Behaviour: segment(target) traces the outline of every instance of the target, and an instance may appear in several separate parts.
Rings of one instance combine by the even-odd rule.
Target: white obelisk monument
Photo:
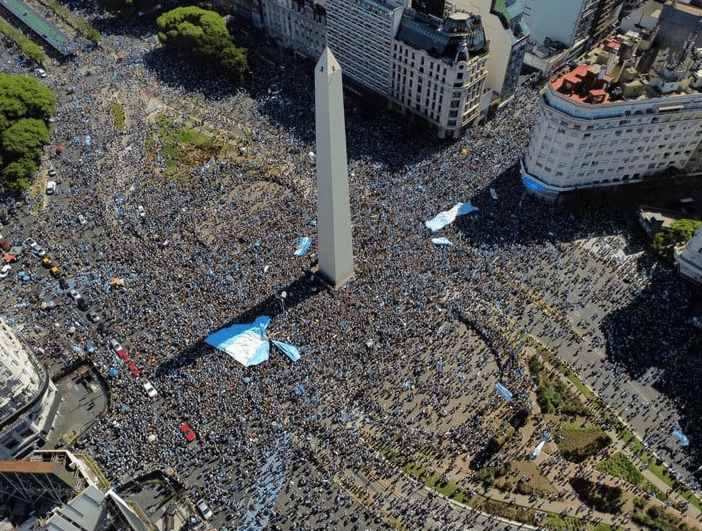
[[[316,129],[318,204],[318,270],[325,280],[336,288],[340,287],[354,275],[346,145],[342,87],[342,69],[330,50],[326,47],[316,66],[315,80]]]

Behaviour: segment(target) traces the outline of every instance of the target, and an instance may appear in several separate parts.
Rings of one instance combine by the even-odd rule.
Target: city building
[[[390,0],[327,0],[327,43],[340,64],[346,78],[382,97],[387,97],[389,89],[391,65],[391,42],[397,33],[404,9],[402,2]]]
[[[529,29],[524,18],[525,0],[447,0],[451,7],[450,12],[462,12],[473,13],[481,18],[490,51],[487,66],[487,75],[485,86],[498,98],[505,100],[513,96],[517,88],[528,43]]]
[[[702,284],[702,230],[698,229],[682,251],[675,251],[674,259],[681,275],[690,280],[698,284]]]
[[[10,524],[40,531],[154,531],[154,527],[138,506],[127,502],[113,491],[94,463],[85,454],[77,454],[64,450],[35,451],[24,460],[0,461],[0,512]]]
[[[682,49],[688,39],[692,39],[695,47],[702,47],[702,1],[667,0],[662,7],[659,19],[660,26],[657,44],[662,48],[668,48],[673,51]]]
[[[324,3],[307,0],[261,0],[262,19],[268,33],[282,45],[316,61],[328,43],[343,70],[344,82],[355,90],[362,89],[386,99],[389,107],[420,117],[436,130],[438,136],[455,138],[483,115],[490,100],[486,95],[485,85],[489,72],[488,42],[480,17],[473,14],[454,12],[451,16],[444,0],[421,0],[415,9],[409,6],[409,0],[328,0]],[[508,84],[515,87],[521,63],[511,66],[515,74]]]
[[[640,34],[650,34],[658,31],[659,19],[663,8],[663,4],[654,0],[649,0],[640,6],[634,9],[626,16],[621,20],[620,24],[619,31],[623,33],[634,31]]]
[[[644,3],[644,0],[624,0],[622,8],[622,12],[625,14],[629,13],[640,6],[640,5]]]
[[[521,169],[523,183],[529,192],[554,202],[561,193],[579,189],[614,186],[641,181],[668,170],[698,175],[702,169],[702,49],[694,47],[690,40],[678,54],[652,47],[641,55],[637,54],[638,38],[633,32],[623,36],[608,39],[584,56],[578,65],[548,83],[540,100],[539,117]]]
[[[268,34],[272,37],[282,46],[294,49],[306,57],[319,57],[325,49],[326,43],[326,6],[322,3],[312,0],[266,0],[261,3],[262,15]]]
[[[620,14],[623,6],[624,0],[599,0],[592,25],[590,31],[591,42],[598,42],[610,34],[611,34],[618,24]]]
[[[587,48],[589,43],[598,42],[616,26],[623,0],[573,0],[566,2],[562,0],[526,0],[525,17],[530,32],[528,49],[524,61],[526,65],[539,71],[545,76],[549,76],[570,59],[579,55]]]
[[[412,0],[411,7],[418,12],[438,18],[443,20],[448,14],[447,9],[446,0]]]
[[[403,15],[396,37],[392,42],[392,69],[389,99],[396,108],[419,116],[434,126],[440,138],[459,138],[466,128],[481,117],[480,106],[487,74],[488,48],[483,28],[479,17],[465,13],[455,13],[443,21],[408,9]]]
[[[60,401],[60,397],[45,368],[39,362],[20,336],[0,318],[0,459],[8,459],[24,455],[36,447],[42,446],[52,426]]]

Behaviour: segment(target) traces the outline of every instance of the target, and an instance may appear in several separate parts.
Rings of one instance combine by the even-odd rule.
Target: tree
[[[701,221],[690,219],[681,219],[673,222],[670,227],[655,234],[652,244],[653,249],[662,254],[670,256],[674,251],[676,247],[686,245],[692,238],[694,234],[702,225]]]
[[[9,127],[2,132],[2,149],[6,159],[13,161],[24,158],[29,159],[37,159],[41,154],[42,147],[49,142],[49,132],[47,126],[43,121],[31,118],[24,118],[15,122]]]
[[[55,99],[52,93],[35,79],[30,77],[16,76],[0,72],[0,113],[6,120],[11,121],[26,117],[45,120],[55,114]]]
[[[28,187],[30,178],[38,169],[38,160],[43,146],[49,142],[48,120],[55,112],[55,98],[49,90],[33,78],[0,73],[0,169],[5,187],[10,190],[22,190]]]
[[[9,164],[4,168],[3,173],[5,180],[5,184],[8,189],[12,191],[19,191],[27,189],[29,186],[29,177],[37,172],[38,168],[38,165],[34,159],[23,158]]]
[[[157,19],[158,29],[158,38],[163,45],[191,61],[212,72],[224,72],[238,81],[248,69],[246,50],[235,46],[232,42],[224,21],[216,12],[205,10],[194,6],[177,8],[162,15]]]
[[[692,238],[694,234],[702,225],[701,221],[690,219],[680,219],[672,223],[670,227],[670,231],[674,240],[680,244],[687,244]]]

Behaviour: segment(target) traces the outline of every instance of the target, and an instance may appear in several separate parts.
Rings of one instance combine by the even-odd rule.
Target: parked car
[[[50,274],[55,278],[61,278],[63,275],[63,273],[58,266],[52,266],[50,269]]]
[[[79,300],[77,299],[82,298],[79,292],[73,288],[68,290],[68,296],[74,300]]]
[[[51,180],[47,182],[46,189],[46,193],[47,195],[51,195],[55,193],[56,189],[56,182],[52,180]]]
[[[95,311],[91,311],[87,313],[87,318],[90,322],[95,323],[101,322],[101,318],[99,314]]]
[[[86,299],[82,297],[81,297],[76,300],[78,308],[82,311],[86,311],[88,310],[90,306]]]
[[[142,385],[150,398],[155,398],[158,394],[154,387],[153,386],[149,381],[145,381]]]
[[[64,290],[68,289],[69,287],[68,279],[64,276],[61,276],[59,279],[59,287]]]
[[[12,266],[8,264],[5,264],[0,271],[0,278],[6,278],[12,270]]]
[[[29,237],[27,238],[26,238],[24,242],[26,246],[32,249],[37,246],[38,246],[38,244],[33,238]]]
[[[192,442],[196,437],[195,433],[186,422],[185,422],[180,425],[180,429],[183,434],[188,442]]]
[[[116,339],[112,338],[111,340],[110,338],[109,344],[110,348],[112,348],[115,353],[119,353],[120,351],[124,351],[124,349],[122,346]]]
[[[5,239],[0,239],[0,248],[4,251],[9,251],[11,247],[10,243]]]
[[[85,225],[87,221],[86,217],[82,213],[78,215],[78,221],[81,225]]]
[[[33,247],[32,250],[32,254],[40,258],[44,257],[46,255],[46,251],[41,247],[37,245],[38,246]]]
[[[201,499],[196,502],[196,505],[202,516],[207,521],[211,520],[215,516],[211,510],[203,499]]]
[[[43,257],[41,262],[42,266],[48,269],[51,269],[55,267],[52,262],[50,258],[45,256],[46,257]]]

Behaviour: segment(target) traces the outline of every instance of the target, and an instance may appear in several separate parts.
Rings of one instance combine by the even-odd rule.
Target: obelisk
[[[322,54],[315,68],[316,141],[316,153],[318,196],[318,272],[328,282],[336,288],[340,287],[352,277],[354,272],[345,131],[342,89],[342,70],[328,46]]]

